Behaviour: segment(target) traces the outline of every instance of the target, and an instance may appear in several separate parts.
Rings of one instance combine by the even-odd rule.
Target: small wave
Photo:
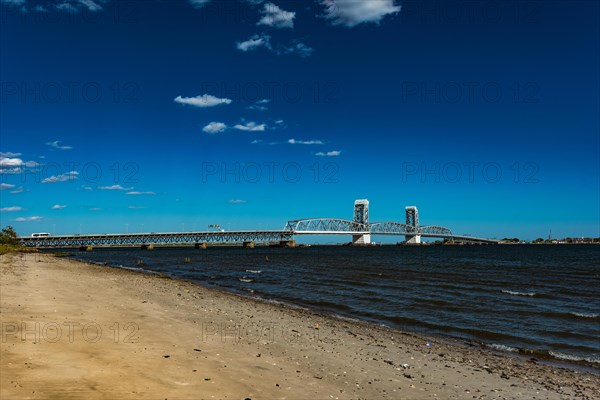
[[[508,352],[516,352],[520,351],[516,348],[505,345],[492,343],[493,344],[489,344],[489,347],[496,350]]]
[[[600,314],[590,313],[583,313],[571,312],[570,314],[578,317],[585,318],[596,318],[600,317]]]
[[[249,282],[253,282],[255,280],[247,278],[243,277],[245,278],[239,278],[239,281],[249,283]]]
[[[574,361],[579,362],[584,361],[592,363],[600,364],[600,358],[595,356],[593,357],[582,357],[574,355],[550,350],[548,353],[553,357],[558,359],[570,361]]]
[[[504,293],[517,296],[528,296],[532,297],[536,295],[538,294],[534,292],[528,292],[530,293],[525,292],[521,292],[506,290],[502,290],[502,293]]]
[[[262,270],[248,270],[247,268],[246,272],[255,274],[259,274],[262,273]]]

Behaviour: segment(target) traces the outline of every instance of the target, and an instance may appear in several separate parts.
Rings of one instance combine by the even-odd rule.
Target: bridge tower
[[[418,210],[416,206],[408,206],[405,208],[406,218],[406,225],[410,226],[414,228],[415,232],[417,232],[419,227],[419,221]],[[405,238],[407,244],[421,244],[421,235],[406,235]]]
[[[360,200],[356,200],[354,204],[354,222],[362,224],[365,226],[365,230],[368,230],[369,210],[369,201],[366,199],[362,199]],[[358,234],[352,236],[352,245],[367,245],[371,243],[371,234]]]

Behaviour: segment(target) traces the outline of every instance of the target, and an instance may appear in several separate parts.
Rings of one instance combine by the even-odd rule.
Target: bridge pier
[[[93,250],[93,246],[87,245],[89,246],[80,246],[79,250],[82,251],[91,251]]]
[[[203,243],[195,243],[195,249],[207,249],[208,245],[206,241],[201,242]]]
[[[369,234],[362,234],[360,235],[352,235],[352,245],[358,246],[365,245],[370,245],[371,243],[371,235]]]
[[[243,248],[248,248],[253,249],[255,245],[254,241],[244,241],[243,244]]]
[[[154,250],[154,244],[143,244],[141,247],[142,250]]]
[[[421,236],[419,235],[415,235],[411,236],[405,236],[405,244],[421,244]]]

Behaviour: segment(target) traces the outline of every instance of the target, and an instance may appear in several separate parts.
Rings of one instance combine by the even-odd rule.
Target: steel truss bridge
[[[353,244],[364,245],[370,243],[371,235],[405,236],[407,243],[420,243],[421,237],[436,238],[457,242],[484,243],[499,243],[495,240],[468,236],[454,235],[450,229],[439,226],[418,226],[418,212],[416,207],[406,207],[406,223],[394,222],[368,222],[368,200],[358,200],[355,204],[355,220],[349,220],[330,218],[313,218],[288,221],[283,230],[259,230],[182,232],[160,233],[104,234],[82,235],[47,235],[35,237],[19,237],[21,244],[28,247],[49,248],[117,247],[134,247],[187,245],[204,246],[211,244],[252,244],[256,243],[269,244],[286,244],[293,243],[295,237],[303,235],[351,235]]]

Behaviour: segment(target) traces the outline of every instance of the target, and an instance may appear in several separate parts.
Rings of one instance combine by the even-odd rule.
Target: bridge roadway
[[[205,243],[210,244],[272,243],[279,243],[293,240],[295,236],[304,235],[359,235],[364,234],[397,236],[418,235],[424,237],[447,239],[455,241],[479,243],[497,243],[496,240],[467,236],[455,235],[447,228],[432,226],[414,227],[404,224],[391,222],[370,224],[366,226],[350,221],[326,219],[303,220],[289,221],[284,230],[255,230],[186,232],[152,233],[104,234],[69,235],[56,235],[40,237],[19,237],[21,244],[28,247],[49,248],[106,247],[130,247],[154,245],[159,246],[194,245]]]

